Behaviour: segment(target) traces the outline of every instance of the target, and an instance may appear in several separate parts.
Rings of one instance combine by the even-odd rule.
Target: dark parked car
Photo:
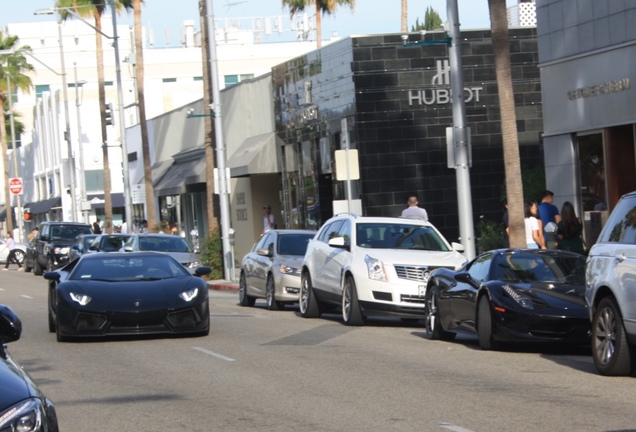
[[[173,258],[165,254],[155,252],[135,253],[102,253],[88,254],[62,268],[52,272],[47,272],[43,275],[49,282],[48,318],[50,332],[56,332],[58,341],[64,341],[70,338],[94,337],[113,335],[168,334],[208,335],[209,329],[208,284],[200,277],[211,272],[211,267],[201,266],[192,274]]]
[[[241,306],[253,306],[257,298],[265,298],[268,309],[282,309],[286,303],[298,302],[298,297],[300,286],[300,271],[308,243],[314,236],[316,232],[307,230],[271,230],[262,236],[260,240],[242,260],[240,277],[239,298]]]
[[[71,222],[57,222],[47,221],[40,224],[38,232],[27,249],[27,256],[24,264],[26,273],[32,270],[35,275],[41,275],[44,269],[51,271],[66,265],[70,259],[70,251],[78,236],[85,234],[93,234],[90,224]]]
[[[58,432],[57,415],[53,404],[39,389],[18,363],[10,355],[5,344],[19,340],[22,328],[21,321],[17,316],[8,306],[0,305],[0,431],[9,431]]]
[[[556,250],[496,250],[483,253],[459,270],[439,269],[431,274],[426,293],[427,310],[426,329],[432,339],[452,340],[456,331],[467,330],[478,334],[480,348],[485,349],[495,349],[503,342],[562,342],[577,345],[589,344],[590,323],[584,301],[585,283],[585,258],[578,254]]]

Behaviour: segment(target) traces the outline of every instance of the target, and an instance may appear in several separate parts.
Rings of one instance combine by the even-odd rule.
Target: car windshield
[[[144,251],[180,252],[193,252],[192,249],[186,240],[178,236],[171,235],[148,236],[140,236],[139,241],[139,250]]]
[[[391,223],[359,223],[356,228],[356,245],[362,247],[376,249],[410,249],[434,251],[449,251],[449,247],[434,228],[430,226],[422,225]]]
[[[115,282],[137,280],[155,280],[189,276],[191,275],[185,268],[169,256],[140,256],[132,254],[124,257],[114,257],[110,254],[97,254],[88,256],[99,258],[81,260],[69,276],[69,280],[82,280],[105,281]]]
[[[80,235],[85,234],[90,234],[92,230],[88,227],[78,226],[51,226],[51,240],[62,240],[72,242]]]
[[[130,236],[123,236],[120,235],[116,236],[105,236],[101,238],[100,242],[99,249],[104,252],[112,252],[119,251],[123,246],[126,241]]]
[[[495,266],[493,279],[510,282],[523,283],[535,282],[554,283],[585,284],[585,258],[581,256],[546,255],[532,254],[514,253],[502,255],[498,260]]]
[[[281,234],[278,238],[278,245],[277,250],[280,255],[287,255],[304,256],[309,242],[313,238],[314,234],[309,233],[307,234]]]

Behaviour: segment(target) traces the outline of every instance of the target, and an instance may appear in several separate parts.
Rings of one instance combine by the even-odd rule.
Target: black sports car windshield
[[[85,259],[80,261],[69,276],[69,280],[92,280],[107,281],[156,280],[190,276],[190,274],[184,267],[169,256],[137,256],[113,257],[108,254],[99,254],[97,259]]]
[[[565,256],[516,253],[511,253],[499,256],[495,263],[492,279],[510,282],[521,283],[539,282],[550,283],[585,284],[585,258],[582,256]]]
[[[281,255],[285,255],[304,256],[307,249],[307,245],[314,235],[312,234],[281,234],[278,238],[278,253]]]
[[[449,251],[449,247],[433,227],[421,225],[388,223],[362,223],[357,225],[356,230],[356,244],[361,247],[376,249],[410,249],[434,251]]]

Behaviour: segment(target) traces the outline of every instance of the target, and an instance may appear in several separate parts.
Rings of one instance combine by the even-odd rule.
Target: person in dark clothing
[[[101,225],[100,227],[100,222],[101,222],[99,218],[97,218],[95,222],[94,222],[92,226],[93,228],[93,232],[96,234],[101,234],[102,232]]]
[[[574,208],[570,202],[566,201],[563,205],[561,211],[561,219],[558,223],[557,233],[558,245],[558,249],[569,251],[585,255],[585,248],[582,237],[583,227],[581,222],[576,216]]]

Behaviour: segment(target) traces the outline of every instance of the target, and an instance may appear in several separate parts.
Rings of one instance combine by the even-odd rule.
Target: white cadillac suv
[[[433,225],[420,219],[384,217],[361,217],[351,213],[337,214],[327,221],[308,245],[301,271],[300,310],[302,316],[308,318],[318,317],[327,309],[341,309],[344,322],[348,325],[363,325],[369,315],[380,315],[397,317],[405,320],[416,321],[425,317],[425,297],[428,278],[433,269],[441,268],[458,269],[467,261],[460,251],[464,250],[459,243],[449,244]]]

